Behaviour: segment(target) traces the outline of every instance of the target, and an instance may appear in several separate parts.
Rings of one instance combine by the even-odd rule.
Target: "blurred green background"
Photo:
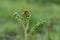
[[[60,40],[60,35],[59,37],[60,33],[60,0],[0,0],[0,39],[1,40],[1,37],[4,37],[5,35],[4,31],[5,33],[5,29],[7,31],[11,31],[9,30],[13,31],[11,30],[15,31],[19,29],[17,29],[18,23],[15,19],[13,15],[15,11],[16,12],[17,12],[20,16],[22,12],[22,10],[26,8],[30,10],[31,15],[30,26],[31,27],[37,23],[40,19],[44,19],[48,20],[50,17],[55,16],[56,16],[57,20],[56,25],[55,26],[57,27],[55,27],[57,31],[55,35],[56,35],[55,40]],[[47,40],[47,36],[45,39]],[[19,37],[19,35],[16,36]],[[39,40],[41,39],[36,39]],[[16,38],[15,40],[17,40]],[[18,34],[18,31],[17,32]],[[53,36],[54,36],[54,35],[53,34]],[[40,37],[39,36],[39,38],[40,38]],[[51,38],[52,38],[52,37],[51,36]],[[22,38],[22,40],[23,40],[23,39]]]

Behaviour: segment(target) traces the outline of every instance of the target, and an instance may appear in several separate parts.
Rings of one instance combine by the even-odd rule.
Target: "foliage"
[[[59,11],[60,10],[60,0],[0,0],[0,38],[3,38],[6,37],[7,34],[4,33],[8,33],[8,34],[11,33],[12,31],[17,34],[13,37],[11,36],[13,39],[15,39],[15,40],[24,40],[24,35],[23,35],[24,34],[24,31],[22,30],[22,28],[20,28],[20,22],[18,22],[14,19],[14,16],[12,15],[14,12],[17,12],[19,15],[18,16],[21,17],[22,15],[21,13],[22,13],[22,11],[25,8],[29,9],[30,12],[31,14],[30,14],[32,16],[30,17],[30,22],[29,22],[29,30],[28,30],[28,34],[32,27],[34,27],[34,24],[36,26],[36,23],[39,24],[41,20],[40,19],[46,20],[46,22],[48,22],[48,19],[50,21],[50,17],[54,16],[55,15],[57,17],[56,23],[52,27],[54,27],[50,29],[50,35],[49,35],[51,37],[51,40],[60,40],[60,38],[59,38],[60,36],[59,36],[60,35],[60,29],[59,29],[60,27],[59,26],[60,26],[60,16],[59,15],[60,15],[60,11]],[[32,32],[30,36],[30,38],[32,40],[33,39],[33,40],[36,40],[36,39],[38,40],[38,39],[44,39],[44,40],[47,40],[48,37],[47,36],[48,29],[46,28],[47,27],[47,24],[45,23],[44,24],[40,25],[35,29]],[[45,33],[45,35],[44,34],[42,35],[40,30],[44,31],[42,33]],[[24,21],[24,25],[26,26],[26,21],[24,21],[24,18],[23,21]],[[51,20],[53,22],[53,20]],[[44,28],[44,26],[46,27]],[[21,18],[22,19],[23,17]],[[55,30],[53,31],[53,30]],[[37,38],[38,37],[38,39]],[[45,37],[43,38],[43,37]],[[55,39],[54,38],[55,37]],[[19,27],[19,28],[18,27]],[[41,27],[41,28],[40,27]],[[21,30],[22,30],[22,31]],[[46,33],[45,33],[46,32]],[[9,35],[10,36],[10,35]],[[36,38],[36,39],[35,38]]]

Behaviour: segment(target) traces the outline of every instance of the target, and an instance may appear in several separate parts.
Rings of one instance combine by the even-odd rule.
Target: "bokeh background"
[[[41,19],[47,20],[53,16],[56,16],[57,20],[56,18],[56,25],[55,23],[54,27],[56,30],[56,32],[54,33],[51,32],[51,38],[50,36],[51,39],[49,40],[60,40],[60,0],[0,0],[0,40],[5,40],[3,39],[10,40],[24,40],[23,36],[21,32],[19,31],[17,27],[19,26],[17,21],[16,21],[14,16],[13,15],[14,12],[17,12],[20,16],[22,12],[22,10],[26,8],[30,10],[31,15],[30,24],[30,28],[34,25]],[[48,40],[47,33],[47,31],[45,35],[38,34],[34,35],[36,36],[36,39],[33,37],[35,39],[29,39],[31,40]],[[14,33],[13,36],[9,37],[11,36],[7,37],[6,37],[8,33],[9,35],[10,31],[12,31]],[[17,33],[16,37],[14,34],[16,34]],[[21,34],[22,36],[20,36]],[[17,30],[18,30],[18,31],[17,32]],[[6,34],[6,32],[7,32],[7,33]],[[19,34],[19,32],[20,32],[20,33]],[[39,35],[40,35],[40,36],[39,37]]]

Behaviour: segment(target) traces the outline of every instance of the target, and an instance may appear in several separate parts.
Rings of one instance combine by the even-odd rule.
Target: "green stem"
[[[17,20],[20,21],[20,25],[24,25],[22,26],[25,31],[25,27],[22,20],[21,19]]]
[[[25,30],[25,40],[28,40],[27,36],[28,34],[27,33],[29,26],[29,20],[27,20],[27,22]]]
[[[29,36],[34,29],[40,25],[40,23],[37,23],[37,24],[32,27],[34,28],[32,28],[27,36]]]
[[[27,31],[25,29],[25,40],[27,40]]]

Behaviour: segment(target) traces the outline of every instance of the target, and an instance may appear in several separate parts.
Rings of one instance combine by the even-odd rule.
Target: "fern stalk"
[[[28,40],[27,36],[28,36],[27,32],[29,27],[29,19],[27,19],[27,22],[25,30],[25,40]]]

